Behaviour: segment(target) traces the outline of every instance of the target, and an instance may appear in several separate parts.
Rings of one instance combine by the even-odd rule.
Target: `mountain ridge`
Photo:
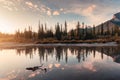
[[[101,30],[101,26],[103,26],[103,29],[105,33],[109,27],[110,32],[112,32],[112,29],[115,29],[115,27],[119,27],[120,30],[120,12],[117,13],[115,13],[111,19],[104,22],[96,26],[96,31],[99,31],[100,29],[100,33],[101,32],[100,28]]]

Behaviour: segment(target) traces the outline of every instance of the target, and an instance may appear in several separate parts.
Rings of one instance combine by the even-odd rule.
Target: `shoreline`
[[[87,46],[89,47],[92,46],[90,47],[95,46],[116,46],[120,45],[115,42],[108,42],[106,43],[55,43],[41,44],[36,44],[39,46],[82,46],[80,47],[84,46],[88,47]]]
[[[82,47],[107,47],[114,46],[118,46],[120,45],[115,42],[99,43],[75,43],[77,44],[73,43],[75,44],[71,43],[72,44],[68,43],[70,44],[65,43],[67,44],[63,43],[52,43],[42,44],[28,43],[16,43],[12,42],[11,44],[11,42],[7,42],[7,44],[5,41],[4,43],[0,43],[0,49],[5,48],[13,48],[26,47],[48,47],[46,46],[51,47],[64,46],[71,47],[69,46]]]
[[[104,44],[114,42],[117,44],[120,44],[120,39],[108,39],[110,40],[106,39],[96,39],[94,40],[43,40],[33,41],[33,43],[38,44],[85,44],[83,43],[93,44],[95,43],[102,44],[100,43]]]

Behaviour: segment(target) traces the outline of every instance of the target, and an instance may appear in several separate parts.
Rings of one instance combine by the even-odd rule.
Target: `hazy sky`
[[[38,21],[40,20],[41,23],[47,23],[47,25],[52,26],[54,26],[57,22],[64,23],[65,20],[68,21],[69,29],[72,28],[76,27],[74,26],[79,19],[80,22],[84,22],[89,25],[93,25],[93,24],[97,25],[109,19],[111,19],[113,14],[119,12],[120,8],[120,0],[0,0],[0,31],[5,32],[11,32],[13,33],[16,29],[20,28],[21,30],[25,28],[24,27],[32,26],[34,30],[37,30],[38,28]]]

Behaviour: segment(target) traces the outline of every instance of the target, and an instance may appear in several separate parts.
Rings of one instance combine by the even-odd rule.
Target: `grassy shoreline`
[[[73,44],[86,43],[92,44],[93,43],[102,43],[115,42],[118,44],[120,44],[120,38],[116,38],[104,39],[99,39],[85,40],[57,40],[50,38],[41,40],[35,39],[37,40],[29,39],[23,39],[19,38],[21,39],[16,39],[13,37],[9,38],[2,38],[0,39],[0,43],[6,42],[10,42],[23,43],[27,43],[40,44],[55,44],[59,43],[64,44]]]
[[[73,44],[86,43],[92,44],[93,43],[102,43],[115,42],[118,44],[120,44],[120,40],[106,40],[102,39],[99,39],[95,40],[68,40],[60,41],[56,40],[52,41],[45,40],[41,41],[42,40],[33,42],[36,44],[55,44],[59,43],[64,44]]]

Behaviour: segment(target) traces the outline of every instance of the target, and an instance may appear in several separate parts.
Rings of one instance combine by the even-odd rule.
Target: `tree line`
[[[24,29],[24,31],[21,31],[18,29],[15,34],[15,38],[18,39],[23,38],[25,39],[40,40],[48,39],[49,38],[57,40],[87,40],[94,39],[103,38],[107,38],[113,36],[120,36],[120,32],[119,27],[120,26],[114,25],[112,28],[110,23],[109,21],[98,26],[93,25],[91,28],[91,26],[87,26],[84,22],[81,23],[78,21],[75,29],[72,29],[68,31],[68,27],[69,27],[67,23],[67,21],[65,21],[64,25],[63,25],[59,23],[56,24],[54,28],[54,30],[52,26],[49,30],[47,24],[40,24],[40,21],[38,25],[38,30],[37,32],[33,31],[31,26],[29,26],[27,30],[27,28]]]

